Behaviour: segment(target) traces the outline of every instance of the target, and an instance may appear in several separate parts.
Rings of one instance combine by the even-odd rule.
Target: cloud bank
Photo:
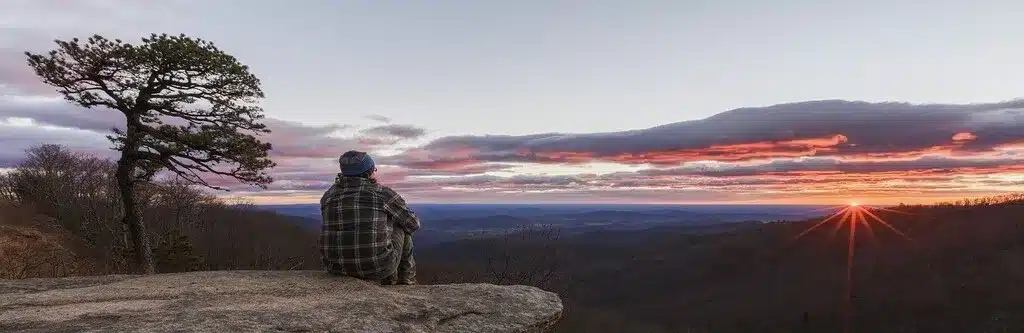
[[[380,167],[381,179],[414,201],[466,202],[832,202],[850,197],[875,198],[884,201],[927,201],[938,198],[1020,191],[1024,180],[1024,100],[958,105],[822,100],[729,110],[705,119],[683,121],[644,129],[601,133],[540,133],[528,135],[443,135],[412,124],[397,124],[385,115],[367,115],[365,124],[306,124],[273,117],[278,110],[269,110],[266,123],[273,133],[263,138],[273,144],[272,158],[280,165],[271,172],[277,181],[264,191],[255,191],[224,178],[211,181],[265,202],[314,202],[331,183],[337,171],[336,157],[353,148],[374,153]],[[102,16],[77,15],[33,21],[0,13],[0,21],[9,23],[0,35],[0,158],[0,169],[18,164],[26,148],[42,143],[58,143],[80,151],[112,158],[116,156],[105,136],[125,120],[117,111],[78,108],[56,97],[53,89],[42,84],[27,67],[22,51],[29,49],[38,51],[50,48],[52,37],[85,27],[117,33],[120,26],[138,24],[133,17],[145,17],[157,7],[126,1],[75,2],[76,13],[98,13]],[[61,2],[21,1],[14,12],[54,15],[47,10]],[[43,21],[61,22],[60,26],[38,25]],[[160,3],[170,9],[180,1]],[[89,26],[98,19],[104,26]]]
[[[998,147],[1019,142],[1024,132],[1024,101],[969,105],[916,105],[905,103],[874,103],[831,100],[776,105],[768,107],[736,109],[705,119],[675,123],[641,130],[607,133],[555,133],[520,136],[455,136],[438,139],[419,149],[409,151],[391,160],[395,164],[421,168],[443,168],[447,166],[491,162],[558,163],[584,163],[598,161],[666,166],[695,161],[743,161],[820,156],[869,157],[911,157],[940,152],[951,154],[968,154],[990,152]]]
[[[447,136],[405,149],[396,149],[395,142],[423,139],[427,130],[411,125],[308,125],[272,118],[265,121],[274,132],[265,138],[274,144],[272,155],[279,164],[273,173],[277,181],[261,193],[234,184],[235,191],[268,201],[296,198],[309,201],[330,185],[337,171],[334,158],[349,148],[377,152],[382,180],[419,201],[483,201],[652,202],[711,201],[755,202],[771,198],[788,198],[795,201],[842,196],[899,196],[912,199],[969,193],[999,193],[1012,191],[1024,181],[1024,103],[1018,101],[969,105],[923,105],[837,101],[814,101],[728,111],[706,119],[674,123],[647,129],[610,133],[554,133],[519,136]],[[82,110],[53,97],[9,95],[0,96],[0,126],[5,144],[0,150],[0,167],[14,166],[25,148],[38,143],[60,143],[76,149],[105,156],[114,156],[102,135],[124,120],[111,110]],[[629,171],[611,171],[589,167],[599,163],[634,167]],[[232,186],[231,180],[220,180],[216,184]],[[561,170],[562,174],[547,174],[545,170]]]

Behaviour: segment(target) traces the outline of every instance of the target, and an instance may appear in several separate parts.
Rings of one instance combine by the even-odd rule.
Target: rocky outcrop
[[[557,295],[534,287],[479,284],[400,286],[383,286],[355,279],[333,277],[318,271],[214,271],[143,276],[123,275],[50,279],[0,280],[0,331],[72,332],[87,331],[120,332],[449,332],[547,332],[560,319],[563,304]]]

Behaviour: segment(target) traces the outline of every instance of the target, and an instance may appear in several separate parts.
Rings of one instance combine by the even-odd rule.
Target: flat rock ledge
[[[334,277],[320,271],[211,271],[153,275],[149,276],[120,275],[50,279],[0,280],[0,331],[39,332],[397,332],[549,332],[562,315],[563,305],[558,295],[529,286],[499,286],[487,284],[422,285],[416,286],[383,286],[355,279]]]

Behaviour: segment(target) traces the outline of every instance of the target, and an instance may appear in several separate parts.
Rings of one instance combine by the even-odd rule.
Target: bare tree
[[[56,218],[60,218],[62,214],[60,202],[69,200],[70,190],[69,186],[73,185],[75,177],[76,156],[64,147],[57,145],[45,144],[26,150],[26,158],[12,174],[12,191],[24,202],[29,202],[42,214]]]
[[[524,226],[497,239],[497,252],[486,258],[485,274],[490,283],[501,284],[518,284],[549,288],[561,272],[563,261],[560,245],[560,231],[556,229]]]
[[[48,144],[28,148],[24,160],[5,176],[5,188],[10,201],[29,207],[41,214],[49,217],[63,228],[80,237],[90,247],[108,249],[123,248],[123,231],[116,220],[120,219],[122,210],[114,175],[116,167],[112,162],[91,156],[73,153],[63,146]],[[116,270],[122,266],[119,253],[106,253],[101,262],[114,264],[107,270]]]
[[[262,109],[256,103],[264,96],[258,79],[234,57],[225,53],[208,41],[187,37],[154,34],[135,45],[98,36],[85,40],[55,41],[58,48],[45,54],[26,52],[28,63],[45,83],[52,85],[69,101],[87,108],[105,108],[120,111],[125,117],[124,130],[115,128],[110,138],[121,155],[117,163],[116,177],[123,208],[123,222],[127,227],[132,239],[136,264],[147,274],[155,273],[149,242],[136,199],[136,185],[149,180],[161,170],[167,170],[192,183],[218,189],[223,187],[206,182],[204,175],[212,174],[231,177],[248,184],[262,186],[273,181],[265,171],[275,165],[267,155],[272,146],[255,138],[270,131],[259,121],[264,117]]]
[[[154,193],[150,203],[154,212],[162,215],[159,222],[165,226],[163,232],[171,230],[184,230],[190,227],[198,225],[201,221],[200,216],[205,208],[218,201],[213,195],[196,188],[190,183],[178,177],[173,177],[165,181],[157,183],[151,185]]]
[[[0,203],[11,203],[16,202],[17,198],[14,188],[13,180],[10,174],[4,173],[0,173]]]

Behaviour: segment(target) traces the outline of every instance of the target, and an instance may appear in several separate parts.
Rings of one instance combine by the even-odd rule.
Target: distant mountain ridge
[[[818,206],[695,205],[691,206],[656,205],[608,205],[548,204],[536,205],[514,204],[497,205],[479,204],[415,204],[409,206],[421,219],[423,226],[417,237],[417,243],[422,246],[429,246],[455,240],[504,233],[527,227],[556,228],[570,234],[604,230],[642,230],[661,226],[684,225],[694,226],[746,222],[762,222],[776,220],[799,220],[823,214]],[[318,229],[321,223],[319,204],[297,204],[293,205],[263,205],[256,208],[299,217],[303,226],[312,229]]]

